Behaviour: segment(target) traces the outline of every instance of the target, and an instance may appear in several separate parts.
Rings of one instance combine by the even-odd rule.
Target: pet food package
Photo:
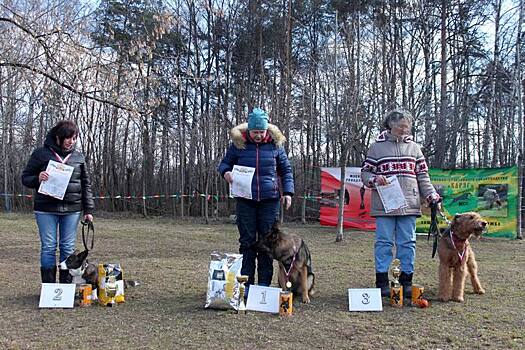
[[[228,309],[232,308],[238,310],[239,284],[236,277],[241,275],[242,259],[242,254],[212,252],[211,256],[211,260],[209,268],[207,297],[205,307],[210,308]]]
[[[124,295],[124,283],[122,270],[120,264],[98,264],[98,278],[99,283],[98,294],[98,299],[100,304],[106,306],[112,306],[116,304],[125,302]]]

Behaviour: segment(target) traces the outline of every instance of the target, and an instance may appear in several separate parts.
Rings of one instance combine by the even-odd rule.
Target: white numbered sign
[[[46,283],[42,283],[39,306],[41,308],[74,308],[75,284]]]
[[[268,287],[256,285],[250,285],[249,290],[246,308],[250,310],[273,313],[279,313],[279,296],[282,288]]]
[[[379,288],[368,288],[364,289],[348,289],[349,305],[349,311],[382,311],[382,302],[381,293]]]

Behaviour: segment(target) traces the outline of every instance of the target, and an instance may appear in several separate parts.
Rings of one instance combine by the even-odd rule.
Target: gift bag
[[[112,306],[116,304],[125,302],[124,295],[124,282],[122,270],[120,264],[98,264],[98,280],[99,284],[98,293],[98,299],[100,304],[106,306]]]
[[[212,252],[208,275],[208,288],[205,308],[233,309],[237,310],[238,306],[239,290],[239,284],[236,277],[241,275],[242,259],[242,254]]]

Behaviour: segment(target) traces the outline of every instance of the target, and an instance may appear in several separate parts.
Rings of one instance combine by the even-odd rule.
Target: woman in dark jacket
[[[283,146],[286,139],[277,126],[269,123],[267,113],[257,107],[248,115],[248,123],[244,123],[231,130],[232,143],[218,168],[221,175],[231,184],[233,180],[232,170],[235,165],[255,168],[251,186],[251,199],[243,198],[236,198],[237,202],[236,212],[237,216],[237,224],[240,235],[239,241],[240,245],[239,252],[244,255],[241,273],[249,277],[247,286],[254,283],[255,263],[257,259],[257,266],[259,285],[269,286],[271,282],[273,273],[272,258],[265,254],[258,254],[255,248],[255,242],[259,236],[267,234],[273,224],[278,218],[281,195],[287,210],[291,204],[291,199],[294,193],[294,185],[291,167]]]
[[[58,243],[60,252],[60,261],[64,260],[74,252],[77,228],[82,210],[84,220],[89,221],[93,220],[92,214],[94,207],[90,181],[86,167],[84,155],[74,149],[79,131],[75,123],[71,121],[59,121],[48,133],[43,147],[36,149],[32,154],[22,174],[22,182],[25,186],[36,190],[34,196],[34,212],[39,231],[41,246],[41,273],[42,283],[56,283],[56,251]],[[58,199],[38,192],[41,182],[49,180],[49,174],[46,170],[50,160],[65,164],[74,168],[65,193],[63,199]],[[60,283],[66,283],[69,271],[60,271]],[[60,236],[57,242],[57,232]]]

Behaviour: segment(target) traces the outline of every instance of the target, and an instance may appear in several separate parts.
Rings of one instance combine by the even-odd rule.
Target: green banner
[[[475,169],[445,170],[433,168],[429,171],[432,183],[443,199],[443,207],[445,215],[450,219],[457,213],[472,211],[478,212],[489,224],[488,231],[484,236],[516,238],[517,216],[518,168],[515,166],[507,168]],[[423,215],[416,222],[417,232],[428,232],[430,221],[430,212],[429,208],[423,208]],[[440,219],[440,227],[447,227],[443,219]]]

